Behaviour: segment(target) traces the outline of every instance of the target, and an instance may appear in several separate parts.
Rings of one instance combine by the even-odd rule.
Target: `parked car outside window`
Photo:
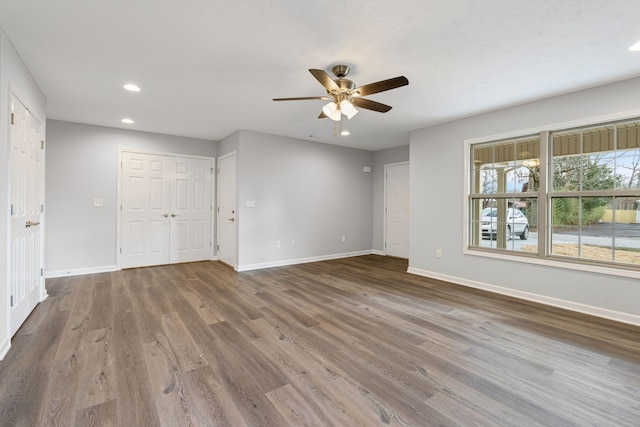
[[[522,240],[527,240],[529,236],[529,226],[527,217],[518,209],[514,208],[507,208],[507,239],[509,240],[513,238],[517,235]],[[482,233],[483,237],[494,239],[496,238],[498,226],[497,219],[498,212],[497,208],[485,208],[482,212]]]

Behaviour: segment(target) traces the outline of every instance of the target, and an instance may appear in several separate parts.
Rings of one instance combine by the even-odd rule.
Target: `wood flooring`
[[[406,261],[373,255],[240,273],[218,262],[180,264],[47,280],[48,299],[39,304],[12,341],[12,347],[0,365],[0,426],[281,426],[640,426],[640,328],[509,298],[408,274]]]

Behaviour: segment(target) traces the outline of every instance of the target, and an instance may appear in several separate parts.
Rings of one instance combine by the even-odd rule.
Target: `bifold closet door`
[[[121,192],[122,210],[121,226],[122,230],[122,239],[121,268],[127,268],[205,260],[210,259],[211,247],[211,189],[212,159],[187,158],[141,153],[124,152],[122,156]]]

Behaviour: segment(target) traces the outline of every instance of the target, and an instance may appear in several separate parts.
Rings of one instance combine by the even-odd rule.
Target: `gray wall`
[[[376,251],[384,252],[384,192],[385,179],[384,178],[384,169],[385,165],[395,163],[409,161],[409,145],[378,151],[374,153],[373,175],[373,186],[374,190],[373,197],[373,249]]]
[[[373,181],[372,174],[363,172],[363,166],[372,166],[373,156],[371,152],[248,131],[240,131],[237,162],[238,180],[239,234],[239,269],[258,265],[371,250]],[[255,201],[255,208],[246,208],[246,200]],[[281,248],[276,248],[277,240],[281,240]],[[342,235],[346,236],[346,242],[341,242]],[[291,246],[291,240],[295,240],[295,246]]]
[[[217,142],[210,141],[50,120],[47,125],[46,222],[46,272],[55,274],[112,267],[116,266],[116,246],[118,149],[122,148],[158,152],[197,155],[215,157],[217,153]],[[105,207],[92,207],[93,198],[103,198]]]
[[[491,284],[521,292],[531,293],[552,300],[564,300],[579,307],[583,305],[640,316],[640,286],[637,280],[601,274],[588,273],[566,269],[486,258],[463,254],[463,238],[465,218],[463,207],[464,148],[462,143],[466,139],[487,136],[640,109],[640,78],[638,78],[552,98],[412,132],[410,139],[411,173],[411,216],[410,267],[434,276],[447,277],[453,280]],[[442,258],[435,258],[436,249],[442,249]]]
[[[7,119],[10,115],[10,107],[12,88],[17,94],[29,107],[34,115],[46,125],[44,121],[46,117],[46,99],[39,87],[4,31],[0,27],[0,118],[0,180],[0,239],[0,291],[0,358],[9,347],[10,341],[9,302],[10,292],[8,280],[8,250],[10,239],[8,232],[9,228],[8,207],[10,203],[9,184],[9,139],[10,131]]]

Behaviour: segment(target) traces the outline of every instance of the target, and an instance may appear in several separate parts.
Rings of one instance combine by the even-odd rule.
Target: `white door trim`
[[[122,183],[121,185],[122,176],[123,152],[133,153],[140,154],[199,159],[211,160],[211,164],[215,167],[216,163],[216,157],[166,152],[160,152],[138,149],[122,148],[118,148],[117,173],[117,202],[116,243],[116,262],[117,270],[121,270],[121,258],[122,238],[121,234],[122,230]],[[211,242],[215,242],[215,231],[216,217],[213,205],[215,200],[216,178],[216,174],[212,173],[211,192],[212,214],[211,219],[210,236]],[[212,245],[209,255],[210,260],[216,259]]]
[[[387,223],[388,219],[387,198],[387,175],[389,167],[400,166],[406,165],[410,167],[410,161],[404,161],[402,162],[398,162],[386,164],[384,166],[384,178],[383,182],[384,196],[384,204],[383,227],[383,251],[386,256],[387,254]]]

